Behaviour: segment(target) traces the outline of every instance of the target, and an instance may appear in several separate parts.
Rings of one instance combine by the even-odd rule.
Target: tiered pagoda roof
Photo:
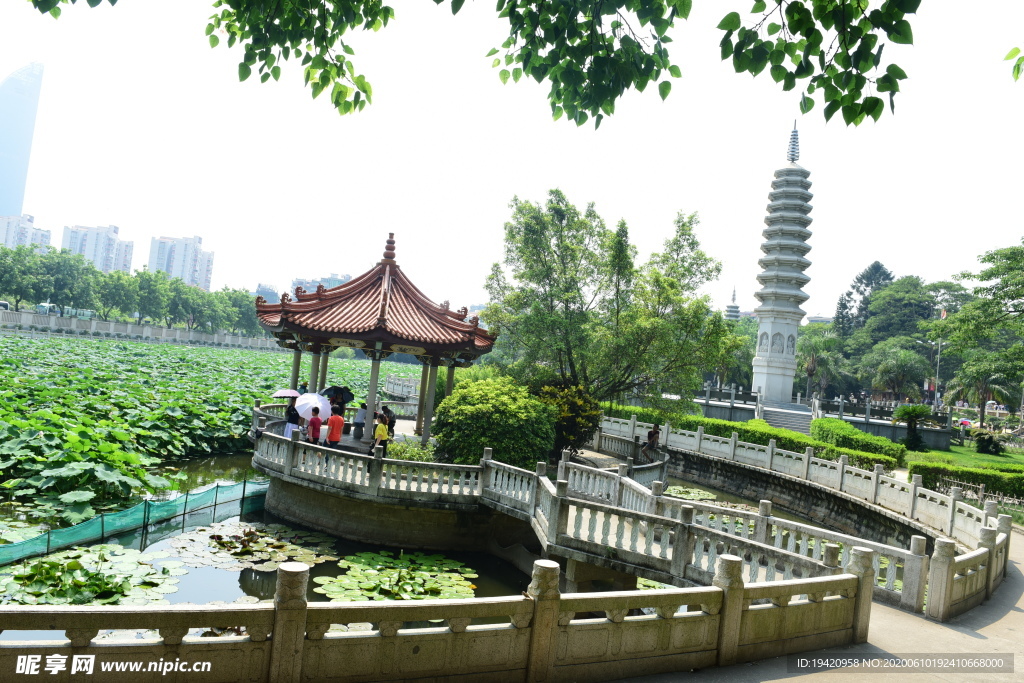
[[[261,326],[280,340],[279,344],[293,348],[299,343],[326,347],[375,348],[380,341],[382,350],[425,356],[436,356],[467,361],[491,351],[496,337],[480,327],[478,316],[469,317],[466,307],[452,312],[447,301],[439,305],[427,297],[405,274],[395,260],[395,242],[391,233],[382,259],[367,272],[337,287],[326,288],[321,285],[312,293],[298,287],[294,297],[283,293],[280,304],[269,304],[261,296],[256,299],[257,316]]]

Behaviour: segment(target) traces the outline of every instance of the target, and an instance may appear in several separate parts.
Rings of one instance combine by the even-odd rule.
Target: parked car
[[[9,302],[5,301],[0,301],[0,310],[10,311],[10,306]]]

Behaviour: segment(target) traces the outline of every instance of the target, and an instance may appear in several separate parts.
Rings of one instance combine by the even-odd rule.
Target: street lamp
[[[918,343],[932,345],[933,347],[937,347],[936,368],[934,396],[934,406],[937,410],[941,404],[938,387],[939,385],[939,372],[941,357],[941,350],[943,345],[947,345],[950,343],[945,343],[940,339],[937,343],[929,340],[914,340]],[[1024,398],[1022,398],[1022,405],[1024,405]]]

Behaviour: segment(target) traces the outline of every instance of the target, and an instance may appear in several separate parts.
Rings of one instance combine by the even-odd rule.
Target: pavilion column
[[[308,382],[307,391],[315,393],[316,391],[316,384],[319,372],[320,353],[311,353],[311,364]]]
[[[293,357],[290,381],[289,385],[292,390],[296,390],[298,386],[299,376],[301,366],[302,354],[301,349],[296,348],[293,353]]]
[[[420,386],[418,393],[418,404],[416,424],[414,432],[414,435],[418,436],[422,435],[423,424],[424,420],[424,414],[425,398],[427,390],[427,384],[429,372],[429,360],[423,362],[422,372]]]
[[[373,434],[375,427],[374,419],[377,409],[377,400],[381,354],[379,350],[363,350],[371,359],[371,369],[366,398],[367,410],[365,419],[369,423],[364,430],[363,443],[369,443],[373,441]]]
[[[436,390],[437,370],[436,360],[429,367],[427,394],[425,398],[424,421],[421,439],[421,444],[426,445],[429,441],[434,408],[433,409]]]
[[[447,372],[445,394],[446,398],[451,395],[454,385],[454,378],[456,366],[453,361],[453,363],[447,366]]]
[[[318,382],[316,391],[320,391],[327,387],[327,375],[329,359],[329,350],[322,350],[320,357],[320,364]]]

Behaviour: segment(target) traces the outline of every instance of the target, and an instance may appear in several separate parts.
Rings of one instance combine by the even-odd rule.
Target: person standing
[[[332,407],[332,414],[327,423],[328,428],[327,441],[327,446],[333,449],[337,448],[341,440],[344,427],[344,419],[342,415],[342,409],[336,405]]]
[[[395,430],[396,416],[389,406],[385,405],[381,409],[382,414],[386,417],[386,423],[390,439],[393,439]]]
[[[361,403],[359,408],[356,413],[353,423],[354,428],[353,438],[357,441],[362,440],[364,431],[367,408],[366,403]]]
[[[374,454],[376,447],[379,446],[383,447],[383,457],[386,457],[389,438],[389,434],[387,422],[387,417],[382,413],[377,414],[377,424],[374,431],[374,442],[371,447],[370,454]]]
[[[293,431],[299,427],[301,418],[297,409],[295,406],[296,398],[294,397],[289,399],[289,403],[285,411],[285,419],[286,423],[283,435],[286,439],[290,439]]]
[[[308,442],[312,444],[318,444],[320,440],[320,433],[323,420],[319,417],[320,407],[312,407],[312,415],[308,422],[308,433],[307,431]]]

